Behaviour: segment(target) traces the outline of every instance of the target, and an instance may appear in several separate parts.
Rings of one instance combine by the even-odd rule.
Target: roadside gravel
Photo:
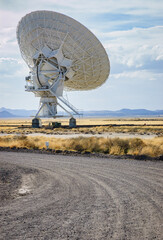
[[[126,240],[163,239],[162,223],[163,221],[162,199],[163,193],[163,163],[160,161],[144,161],[106,158],[94,157],[73,156],[15,152],[6,152],[0,151],[0,165],[6,171],[10,171],[14,183],[8,191],[9,193],[7,200],[1,198],[0,215],[0,239],[6,240],[11,239],[52,239],[93,240],[98,239],[102,240],[109,239]],[[29,189],[24,194],[20,194],[19,189],[25,186]]]

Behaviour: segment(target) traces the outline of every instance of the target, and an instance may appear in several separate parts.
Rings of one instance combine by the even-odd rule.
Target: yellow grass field
[[[46,119],[42,120],[43,128],[32,128],[31,123],[32,119],[0,119],[0,147],[10,147],[36,149],[45,149],[45,142],[48,141],[50,145],[49,146],[50,149],[61,150],[67,150],[83,152],[99,152],[108,154],[119,155],[129,154],[136,155],[145,155],[155,157],[163,155],[163,118],[155,118],[115,119],[103,119],[101,118],[97,119],[91,118],[87,119],[81,118],[77,120],[77,127],[71,129],[68,127],[69,119],[62,119],[56,120]],[[81,133],[85,134],[108,133],[131,133],[136,134],[156,134],[158,137],[151,139],[143,139],[135,138],[129,139],[94,137],[81,137],[65,139],[57,138],[53,137],[35,136],[27,136],[31,133],[56,134],[62,134]],[[54,121],[61,122],[62,127],[58,128],[53,128],[49,127],[49,123]],[[4,137],[3,134],[10,134]]]
[[[31,123],[32,119],[0,119],[0,133],[13,134],[18,133],[22,134],[37,133],[43,133],[47,134],[60,133],[102,133],[107,132],[128,133],[151,134],[156,134],[162,137],[163,133],[163,118],[142,118],[126,119],[120,118],[122,119],[96,118],[98,119],[92,118],[87,119],[83,118],[79,118],[77,121],[77,128],[68,129],[68,125],[69,119],[43,119],[42,122],[43,127],[37,129],[31,127]],[[49,123],[54,121],[61,122],[63,127],[59,128],[49,129]]]
[[[98,152],[107,154],[120,155],[124,155],[128,154],[135,155],[145,155],[155,157],[163,155],[163,137],[155,137],[157,138],[143,140],[138,138],[128,139],[112,138],[114,139],[106,138],[102,138],[90,137],[88,138],[82,137],[67,139],[60,139],[53,137],[45,137],[41,136],[37,137],[21,135],[19,136],[10,135],[8,136],[0,136],[0,147],[8,147],[12,148],[14,147],[18,148],[37,149],[45,149],[46,147],[45,143],[48,141],[49,143],[49,148],[54,150],[68,150],[82,152]]]

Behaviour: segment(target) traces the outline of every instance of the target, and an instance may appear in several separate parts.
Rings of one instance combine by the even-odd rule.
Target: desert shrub
[[[8,143],[11,139],[11,135],[10,137],[6,136],[2,137],[0,137],[0,142],[3,143]]]
[[[84,149],[83,143],[82,145],[81,143],[81,139],[78,139],[78,141],[75,137],[74,139],[70,140],[70,142],[64,144],[65,148],[67,147],[69,150],[83,151]]]
[[[100,152],[107,153],[111,152],[110,151],[111,145],[111,139],[107,138],[109,139],[101,138],[99,139],[100,151]]]
[[[19,139],[20,147],[31,149],[35,149],[39,148],[36,146],[36,142],[34,140],[30,139],[26,138],[28,139],[20,140]]]
[[[90,152],[98,152],[110,154],[121,155],[127,154],[142,155],[146,155],[154,157],[158,156],[163,155],[163,137],[158,137],[156,138],[143,140],[138,138],[131,139],[109,138],[86,137],[82,137],[67,139],[60,139],[53,137],[37,137],[20,135],[18,136],[0,136],[0,147],[14,147],[19,148],[38,149],[42,149],[46,148],[45,143],[47,140],[49,143],[49,148],[59,150],[73,150],[81,152],[87,151]]]
[[[1,137],[0,140],[0,146],[4,147],[8,147],[25,148],[34,149],[38,147],[36,145],[32,138],[28,138],[27,136],[23,135],[17,136],[19,135],[14,135],[16,136],[9,136]]]
[[[12,138],[15,140],[21,141],[22,140],[27,140],[27,136],[23,134],[19,135],[16,135]]]
[[[102,143],[100,141],[101,139],[100,138],[93,137],[89,138],[89,139],[86,146],[87,146],[87,149],[85,150],[92,152],[102,152]]]
[[[139,138],[132,138],[134,139],[130,139],[129,144],[129,153],[131,154],[138,155],[141,151],[144,146],[145,148],[145,144],[143,140]]]
[[[73,138],[64,142],[64,147],[69,149],[70,150],[74,150],[82,152],[83,151],[97,152],[100,151],[99,144],[99,140],[94,137],[86,138],[82,137],[78,137],[80,138]]]
[[[129,147],[129,140],[125,139],[115,138],[113,139],[112,140],[112,144],[110,150],[110,154],[118,154],[123,155],[128,153]]]
[[[84,151],[95,152],[112,153],[112,154],[116,152],[116,154],[126,154],[128,151],[129,145],[127,140],[117,138],[113,139],[109,139],[92,137],[88,138],[80,137],[78,138],[76,138],[70,139],[64,142],[63,145],[65,149],[80,151],[80,152]]]
[[[145,145],[142,149],[140,154],[143,154],[148,155],[153,157],[163,155],[163,137],[156,137],[156,138],[145,140],[144,139]]]
[[[142,151],[138,152],[143,155],[147,155],[153,157],[163,155],[163,150],[162,152],[159,146],[154,146],[156,145],[148,144],[150,145],[146,146],[140,150]]]

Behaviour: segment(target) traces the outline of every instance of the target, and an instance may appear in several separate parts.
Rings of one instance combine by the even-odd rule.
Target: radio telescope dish
[[[57,117],[57,104],[61,107],[72,116],[72,115],[62,104],[66,105],[70,109],[72,110],[74,114],[78,114],[78,112],[68,101],[63,98],[63,90],[89,90],[94,89],[100,86],[105,82],[109,75],[110,69],[109,59],[104,48],[98,39],[84,26],[75,20],[60,13],[49,11],[36,11],[28,14],[21,19],[17,28],[17,38],[21,53],[23,58],[29,67],[30,71],[30,75],[26,79],[27,84],[26,87],[26,91],[34,92],[36,97],[41,97],[40,102],[40,107],[36,115],[42,117]]]

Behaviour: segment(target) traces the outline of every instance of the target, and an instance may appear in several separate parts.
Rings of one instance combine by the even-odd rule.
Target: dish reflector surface
[[[66,66],[66,70],[68,69],[64,85],[65,90],[88,90],[96,88],[103,84],[109,76],[110,68],[109,60],[106,51],[98,39],[84,26],[75,20],[67,16],[60,13],[49,11],[36,11],[28,14],[21,19],[17,28],[17,38],[22,56],[30,68],[34,68],[35,62],[41,51],[45,58],[50,59],[50,54],[54,56],[62,67]],[[50,69],[49,65],[44,63],[42,68],[42,72],[50,74]],[[63,51],[59,51],[60,48]]]

